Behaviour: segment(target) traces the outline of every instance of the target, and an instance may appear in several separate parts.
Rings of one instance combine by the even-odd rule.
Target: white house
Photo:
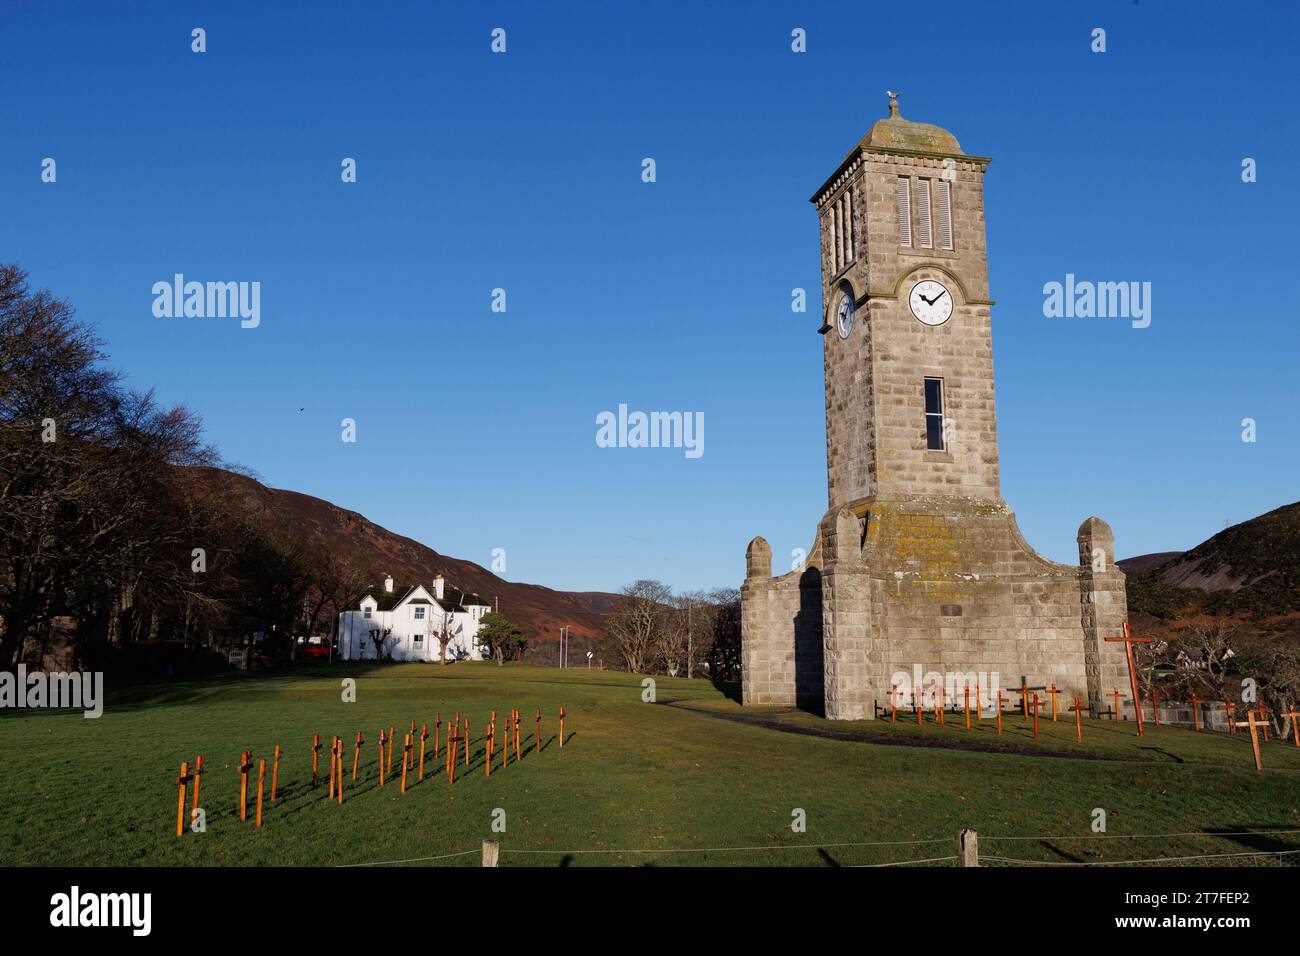
[[[338,654],[342,660],[373,660],[380,656],[398,661],[439,661],[443,639],[447,640],[447,660],[483,659],[487,652],[476,639],[482,617],[491,610],[491,604],[475,595],[447,587],[440,574],[429,588],[419,585],[395,588],[391,576],[385,578],[383,586],[367,592],[354,607],[340,613]],[[375,641],[384,631],[382,656]]]

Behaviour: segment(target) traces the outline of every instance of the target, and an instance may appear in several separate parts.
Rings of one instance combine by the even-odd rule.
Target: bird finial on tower
[[[898,99],[900,94],[895,91],[886,91],[889,98],[889,118],[899,118],[899,104]]]

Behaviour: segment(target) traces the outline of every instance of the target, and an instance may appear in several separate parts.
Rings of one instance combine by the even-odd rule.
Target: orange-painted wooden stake
[[[364,741],[361,731],[357,731],[354,749],[354,757],[352,773],[352,778],[355,783],[357,776],[360,751]]]
[[[1117,687],[1110,696],[1114,697],[1114,702],[1112,716],[1113,720],[1119,720],[1119,704],[1120,694]]]
[[[197,755],[193,770],[194,787],[193,792],[193,800],[192,809],[197,809],[199,805],[199,796],[201,781],[201,777],[204,771],[204,759],[202,755]]]
[[[1074,709],[1076,713],[1076,737],[1077,743],[1082,744],[1082,734],[1081,715],[1082,709],[1080,699],[1076,696],[1074,705]]]
[[[559,744],[561,748],[564,746],[564,722],[565,710],[562,705],[559,712],[559,728],[560,732],[559,737],[560,737]]]
[[[1052,721],[1057,722],[1057,698],[1058,690],[1054,680],[1050,687],[1052,710]]]
[[[1197,695],[1193,692],[1191,696],[1191,708],[1193,719],[1194,731],[1199,732],[1200,728],[1198,701]]]
[[[312,758],[313,770],[313,787],[318,786],[318,758],[320,746],[320,738],[318,733],[313,736]]]
[[[1289,711],[1284,713],[1280,713],[1279,716],[1291,719],[1294,740],[1296,748],[1300,748],[1300,714],[1294,707]]]
[[[344,759],[345,757],[345,746],[341,737],[337,737],[337,747],[338,755],[337,764],[338,768],[337,799],[340,806],[343,802]]]
[[[385,784],[384,759],[385,745],[386,739],[384,729],[380,729],[378,743],[379,771],[379,782],[381,787]]]
[[[337,776],[337,769],[336,765],[337,757],[337,737],[333,737],[330,742],[329,748],[330,764],[329,769],[328,800],[333,801],[335,797],[335,783]]]
[[[916,715],[918,728],[922,726],[923,714],[923,710],[921,698],[918,690],[913,688],[913,698],[914,710]]]
[[[183,833],[183,826],[187,784],[189,780],[189,761],[181,761],[177,783],[179,788],[176,827],[176,837],[181,837]]]
[[[521,750],[521,736],[520,731],[521,715],[519,711],[515,709],[514,716],[514,742],[516,758],[517,763],[522,759]]]
[[[493,757],[494,731],[493,721],[489,720],[485,727],[485,776],[490,778]]]
[[[1256,708],[1259,714],[1261,721],[1263,721],[1262,725],[1264,741],[1267,742],[1270,738],[1269,727],[1269,723],[1267,719],[1268,712],[1268,708],[1262,704],[1257,704]]]
[[[240,818],[241,822],[246,821],[246,810],[248,779],[248,775],[251,769],[252,754],[251,751],[244,751],[241,756],[241,763],[239,769],[241,777],[240,806]]]
[[[1038,729],[1039,717],[1039,710],[1040,704],[1038,695],[1035,691],[1033,695],[1033,734],[1036,739],[1039,735]]]
[[[1153,716],[1153,725],[1159,728],[1158,696],[1156,688],[1152,686],[1150,694]]]
[[[412,747],[412,740],[411,735],[408,731],[404,738],[403,757],[403,763],[401,779],[400,792],[405,795],[408,768],[410,761],[410,755]]]
[[[391,725],[388,730],[387,751],[386,763],[387,765],[387,772],[392,772],[392,754],[393,742],[395,734],[395,726]]]
[[[1251,734],[1254,758],[1257,771],[1263,771],[1258,729],[1260,725],[1258,721],[1258,715],[1255,709],[1247,709],[1247,721],[1237,723],[1237,726],[1248,726]]]
[[[1001,736],[1003,728],[1002,715],[1002,705],[1004,698],[999,688],[997,695],[997,731],[999,736]]]
[[[278,768],[281,754],[281,745],[275,744],[273,755],[272,772],[271,802],[275,802],[277,798],[278,772]]]
[[[255,822],[255,826],[259,829],[262,825],[263,797],[265,776],[266,772],[266,760],[263,758],[259,760],[259,770]]]
[[[421,725],[420,746],[418,777],[419,782],[423,780],[424,772],[424,765],[426,745],[429,734],[427,724]]]
[[[945,690],[941,685],[938,689],[938,694],[936,698],[936,714],[937,720],[940,726],[944,726],[944,704]]]
[[[469,721],[466,716],[463,723],[464,730],[463,737],[463,754],[464,766],[468,768],[470,760],[470,740]]]
[[[535,753],[540,753],[541,745],[541,729],[540,725],[541,721],[541,713],[540,708],[537,708],[535,716],[536,723],[535,738]]]
[[[970,705],[970,689],[967,685],[964,689],[965,728],[968,732],[971,728]]]
[[[455,775],[457,760],[457,750],[460,743],[458,735],[453,735],[448,737],[448,782],[454,784]]]
[[[977,679],[976,690],[976,702],[975,717],[977,723],[982,719],[982,714],[983,700],[981,690],[981,685]]]
[[[1235,706],[1233,700],[1225,700],[1225,706],[1227,713],[1229,731],[1230,735],[1235,735],[1235,730],[1236,724],[1233,720]]]
[[[1103,638],[1106,642],[1117,643],[1122,642],[1125,646],[1131,686],[1132,698],[1134,702],[1136,727],[1138,736],[1144,736],[1145,732],[1141,707],[1141,699],[1136,666],[1133,649],[1135,643],[1153,643],[1156,638],[1136,638],[1131,636],[1129,625],[1126,620],[1123,625],[1123,635]]]
[[[1022,686],[1021,690],[1023,715],[1027,721],[1029,717],[1029,709],[1028,711],[1029,698],[1027,680],[1022,678]]]

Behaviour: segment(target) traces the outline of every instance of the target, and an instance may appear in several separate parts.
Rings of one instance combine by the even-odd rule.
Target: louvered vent
[[[909,181],[909,177],[899,177],[897,183],[897,215],[899,235],[899,245],[912,246],[911,229],[911,219]]]
[[[917,188],[918,241],[921,248],[932,248],[932,234],[930,188],[930,181],[926,179],[918,179]]]
[[[950,183],[946,181],[939,181],[939,230],[941,247],[945,250],[953,250],[953,243],[951,216]]]

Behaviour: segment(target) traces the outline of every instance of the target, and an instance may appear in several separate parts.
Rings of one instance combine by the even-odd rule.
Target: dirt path
[[[1029,747],[1011,746],[930,738],[911,737],[886,734],[837,731],[827,728],[803,726],[786,723],[779,719],[786,711],[719,712],[691,707],[681,700],[667,700],[659,704],[696,714],[745,724],[781,732],[850,742],[1035,757],[1123,762],[1125,757],[1084,752],[1060,751]]]

